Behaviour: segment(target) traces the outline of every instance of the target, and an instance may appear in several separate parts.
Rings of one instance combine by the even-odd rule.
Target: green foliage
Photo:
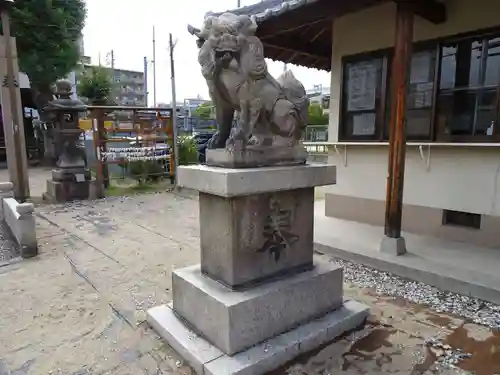
[[[12,34],[17,38],[17,45],[20,70],[27,74],[33,88],[48,88],[58,79],[63,78],[74,69],[80,58],[79,47],[77,41],[81,37],[86,17],[86,8],[84,0],[15,0],[11,13]]]
[[[164,176],[165,172],[165,168],[163,162],[159,160],[150,160],[144,161],[140,160],[131,162],[128,166],[128,171],[133,179],[135,179],[140,185],[158,181]]]
[[[186,165],[196,163],[198,162],[197,146],[194,138],[190,136],[184,136],[182,137],[178,137],[178,143],[179,161],[179,165]]]
[[[311,103],[309,106],[308,112],[309,118],[308,125],[327,125],[329,121],[329,118],[327,114],[325,114],[321,105],[317,103]]]
[[[113,88],[113,84],[111,76],[106,68],[99,66],[89,66],[79,75],[79,83],[77,87],[78,95],[88,99],[92,103],[100,103],[105,104],[110,101],[110,95]]]
[[[198,106],[193,112],[193,116],[199,118],[203,120],[211,119],[213,117],[212,115],[213,109],[213,105],[210,101],[209,103],[203,103]]]

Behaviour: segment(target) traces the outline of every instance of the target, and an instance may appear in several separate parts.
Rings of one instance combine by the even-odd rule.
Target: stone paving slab
[[[197,263],[199,258],[198,243],[198,207],[194,196],[183,198],[173,194],[153,194],[136,197],[111,199],[81,204],[37,207],[40,250],[40,257],[0,268],[0,374],[32,375],[84,375],[194,374],[175,353],[144,323],[146,307],[166,303],[171,299],[171,271],[176,268]],[[346,297],[355,299],[370,306],[372,315],[366,329],[306,355],[276,371],[271,375],[380,374],[462,374],[466,372],[440,368],[437,364],[438,353],[424,344],[429,336],[440,336],[454,348],[463,348],[473,352],[472,358],[461,366],[469,371],[486,375],[500,373],[500,362],[493,356],[500,351],[500,336],[474,324],[468,324],[462,319],[433,311],[423,306],[412,305],[404,299],[377,295],[371,290],[345,284]]]

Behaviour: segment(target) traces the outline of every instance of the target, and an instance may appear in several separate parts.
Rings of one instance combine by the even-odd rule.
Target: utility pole
[[[114,69],[115,63],[114,50],[112,50],[107,53],[106,54],[106,58],[105,62],[107,66],[110,66],[113,71]]]
[[[148,88],[148,61],[146,55],[144,58],[144,83],[145,101],[145,107],[148,107],[148,93],[149,95]]]
[[[6,99],[2,98],[2,107],[5,106],[3,110],[3,122],[7,151],[7,159],[10,178],[14,186],[14,192],[15,198],[21,202],[25,202],[29,195],[29,186],[24,135],[24,125],[19,112],[18,95],[17,90],[19,83],[15,75],[14,67],[13,46],[11,37],[9,9],[13,4],[14,0],[3,0],[0,2],[1,10],[1,15],[2,29],[4,40],[6,64],[6,76],[4,79],[4,84],[8,89],[8,101],[10,105],[10,116],[8,116]],[[7,144],[10,140],[11,145]]]
[[[241,6],[241,0],[237,0],[237,7],[240,8]]]
[[[169,35],[169,41],[170,63],[171,77],[172,99],[172,109],[173,113],[172,117],[173,135],[174,140],[173,141],[174,148],[175,168],[174,174],[175,180],[175,185],[177,188],[177,170],[179,159],[178,152],[177,135],[178,131],[177,126],[177,117],[176,94],[175,75],[174,52],[175,45],[173,41],[173,37],[171,33]]]
[[[156,49],[155,30],[155,26],[153,26],[153,62],[152,60],[153,66],[153,106],[155,107],[157,106],[157,102],[156,95],[157,94],[156,87]]]

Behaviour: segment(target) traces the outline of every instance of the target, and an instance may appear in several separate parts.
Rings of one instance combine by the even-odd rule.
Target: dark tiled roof
[[[303,6],[307,4],[313,3],[320,0],[263,0],[258,3],[243,7],[226,11],[237,15],[241,15],[245,14],[251,16],[256,16],[257,22],[261,22],[269,18],[274,17],[286,12]],[[209,12],[204,16],[217,16],[225,12]]]

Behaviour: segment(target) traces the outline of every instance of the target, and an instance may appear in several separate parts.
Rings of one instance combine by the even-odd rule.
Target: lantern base
[[[52,170],[52,180],[59,182],[74,182],[79,183],[91,180],[91,174],[89,169],[85,168],[78,167],[76,168],[57,168]]]
[[[101,197],[99,186],[96,180],[85,180],[81,182],[71,181],[61,181],[47,180],[47,191],[43,196],[44,200],[50,203],[60,203],[77,200],[97,199]]]

